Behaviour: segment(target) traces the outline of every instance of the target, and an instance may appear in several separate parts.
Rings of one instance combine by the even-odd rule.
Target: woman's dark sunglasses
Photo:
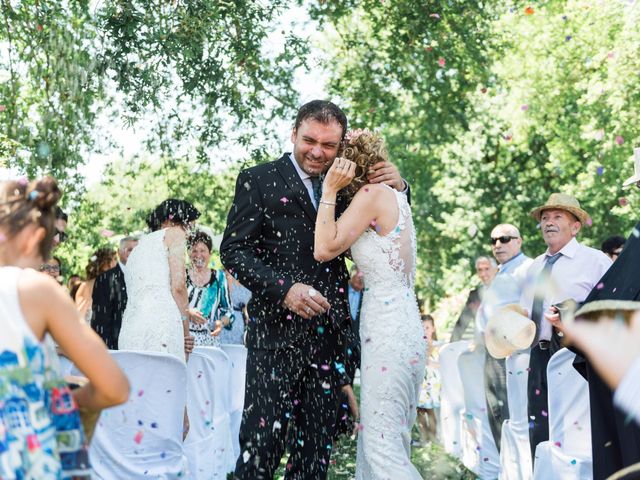
[[[516,239],[520,237],[510,236],[501,236],[499,237],[491,237],[491,244],[494,245],[496,244],[498,240],[503,244],[505,244],[509,243],[512,239]]]

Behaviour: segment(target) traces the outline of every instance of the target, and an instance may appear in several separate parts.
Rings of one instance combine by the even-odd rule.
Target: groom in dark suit
[[[347,128],[346,115],[332,102],[316,100],[301,106],[292,131],[293,154],[287,152],[278,160],[244,170],[238,176],[234,201],[231,207],[220,251],[223,265],[254,294],[248,305],[249,321],[246,340],[248,352],[245,401],[240,437],[241,451],[233,478],[247,480],[272,479],[284,452],[287,427],[291,420],[295,434],[286,468],[286,479],[322,479],[326,477],[331,452],[338,394],[341,386],[349,383],[344,367],[347,335],[351,322],[346,294],[348,275],[342,256],[322,264],[313,259],[314,229],[321,190],[321,175],[328,169],[335,158]],[[368,177],[371,182],[384,182],[402,189],[404,185],[396,167],[384,162]],[[338,215],[347,207],[338,199]]]

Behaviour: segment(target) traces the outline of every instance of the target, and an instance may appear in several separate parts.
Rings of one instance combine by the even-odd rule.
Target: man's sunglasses
[[[510,236],[501,236],[499,237],[491,237],[491,244],[494,245],[496,244],[498,240],[503,244],[508,244],[511,240],[519,238],[520,237]]]

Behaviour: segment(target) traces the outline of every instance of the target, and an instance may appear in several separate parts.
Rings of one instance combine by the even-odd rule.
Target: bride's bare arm
[[[336,222],[335,217],[335,207],[337,192],[351,181],[355,165],[343,159],[336,159],[326,176],[323,186],[323,193],[321,202],[318,209],[315,231],[314,258],[319,261],[329,261],[347,250],[372,223],[379,215],[383,208],[383,197],[387,199],[385,190],[389,190],[384,185],[366,185],[357,192],[348,208]]]

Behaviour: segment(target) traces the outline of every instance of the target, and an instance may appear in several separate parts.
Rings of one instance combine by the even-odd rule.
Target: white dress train
[[[364,276],[365,285],[360,324],[361,350],[361,385],[360,398],[361,422],[357,449],[356,480],[401,480],[422,478],[410,459],[411,449],[411,430],[416,418],[416,409],[425,367],[427,346],[413,287],[415,272],[416,242],[411,212],[405,195],[394,190],[398,204],[399,216],[397,227],[384,237],[369,229],[350,247],[353,259]]]

